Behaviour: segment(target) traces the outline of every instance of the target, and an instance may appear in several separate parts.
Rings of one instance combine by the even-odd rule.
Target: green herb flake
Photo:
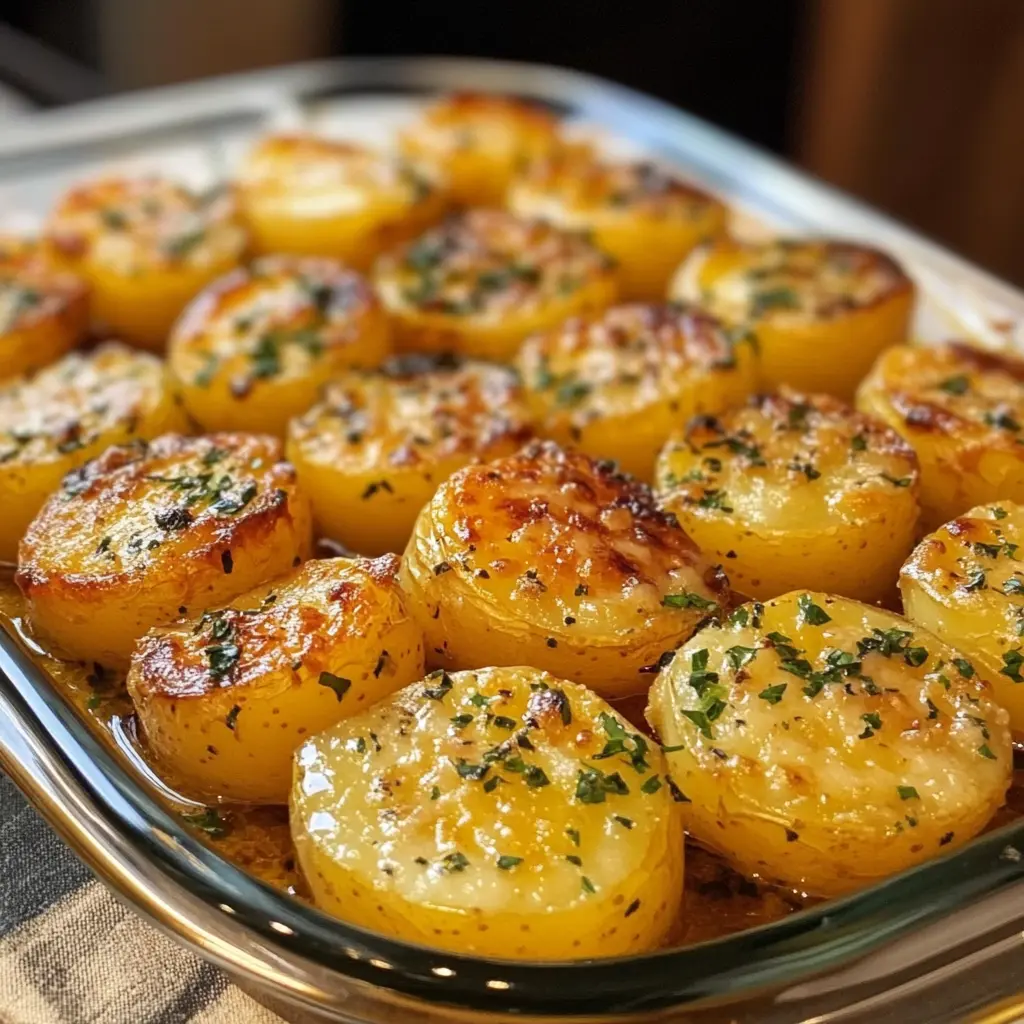
[[[918,792],[915,787],[911,786],[899,785],[896,789],[901,800],[920,799]]]
[[[798,606],[802,620],[806,624],[816,626],[821,626],[831,621],[831,617],[819,606],[813,602],[810,595],[805,593],[800,596],[798,600]]]
[[[351,680],[347,678],[338,676],[328,671],[324,671],[319,674],[318,684],[329,688],[334,691],[337,701],[341,702],[351,686]]]
[[[759,692],[758,697],[768,702],[769,704],[774,705],[780,702],[787,688],[786,682],[769,686]]]
[[[497,859],[496,863],[498,868],[502,870],[509,870],[521,863],[524,858],[510,855],[500,855]]]

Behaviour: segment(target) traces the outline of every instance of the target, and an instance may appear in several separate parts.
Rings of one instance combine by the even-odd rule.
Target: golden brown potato
[[[439,182],[426,170],[386,156],[358,144],[302,134],[269,135],[255,147],[239,170],[237,182],[241,207],[252,234],[254,250],[260,254],[284,253],[331,257],[362,271],[368,269],[379,252],[414,236],[442,217],[449,201]]]
[[[582,235],[563,231],[539,221],[524,220],[497,210],[474,210],[451,219],[400,250],[382,257],[375,270],[375,284],[394,321],[396,346],[400,351],[451,352],[498,361],[512,358],[524,338],[535,331],[553,328],[569,316],[598,312],[616,300],[617,284],[612,261],[589,243]]]
[[[914,544],[919,514],[917,461],[912,450],[892,429],[828,396],[803,396],[784,388],[779,394],[754,397],[746,407],[716,417],[697,418],[666,446],[659,459],[656,474],[656,492],[709,557],[723,562],[737,592],[764,600],[800,586],[820,589],[870,602],[891,598],[898,568]]]
[[[684,845],[677,796],[659,750],[589,690],[532,668],[512,667],[448,674],[441,671],[307,741],[297,752],[290,818],[299,860],[318,906],[353,923],[411,941],[482,956],[547,960],[624,955],[655,949],[666,936],[682,896]]]
[[[323,402],[290,424],[286,452],[299,474],[300,483],[311,502],[318,531],[356,551],[372,555],[404,550],[416,518],[440,482],[467,463],[511,454],[532,436],[531,419],[519,381],[512,370],[492,364],[408,356],[390,363],[378,372],[349,375],[328,388]]]
[[[421,513],[405,553],[402,576],[426,635],[428,665],[454,669],[526,663],[587,684],[606,698],[644,692],[660,656],[686,639],[704,618],[728,602],[727,582],[719,567],[708,563],[672,515],[662,512],[646,487],[616,472],[613,465],[536,441],[515,455],[460,470],[443,483]]]
[[[857,407],[887,422],[913,446],[921,463],[921,498],[923,526],[931,530],[978,504],[1003,499],[1024,501],[1024,362],[1005,354],[986,351],[964,343],[954,342],[932,347],[897,346],[882,355],[858,391]]]
[[[653,685],[648,716],[664,744],[673,778],[687,799],[685,824],[691,836],[728,857],[747,876],[758,875],[816,895],[837,895],[868,884],[964,844],[982,829],[1003,802],[1011,779],[1013,756],[1007,716],[973,666],[957,651],[899,616],[852,601],[804,591],[737,608],[725,624],[708,626],[681,648]]]
[[[112,446],[151,438],[168,431],[186,429],[187,420],[168,388],[162,364],[155,357],[109,342],[87,353],[72,353],[29,378],[0,385],[0,559],[14,561],[22,535],[49,495],[58,488],[65,474]]]
[[[396,580],[399,558],[388,556],[375,561],[336,559],[309,561],[289,574],[237,597],[226,607],[151,630],[137,643],[126,684],[149,746],[160,766],[168,768],[197,795],[254,803],[287,803],[294,752],[304,738],[356,713],[423,676],[423,633],[408,613]]]
[[[27,619],[32,630],[68,657],[126,668],[136,640],[152,627],[221,604],[290,569],[308,555],[312,543],[309,506],[296,488],[294,467],[281,460],[281,443],[269,437],[222,434],[192,439],[168,433],[152,442],[113,448],[68,475],[31,524],[21,544],[15,580],[27,599]]]
[[[333,261],[313,258],[265,257],[246,269],[238,269],[209,286],[191,304],[172,330],[167,361],[189,415],[206,430],[243,430],[283,435],[289,419],[310,409],[326,382],[351,367],[375,367],[387,356],[390,346],[390,331],[385,312],[365,279]]]
[[[587,147],[564,147],[551,159],[534,163],[513,185],[509,193],[509,208],[519,216],[540,218],[567,229],[588,230],[595,245],[618,260],[622,298],[629,300],[662,300],[676,268],[697,245],[724,233],[727,209],[718,200],[648,162],[613,162],[600,159]]]
[[[45,250],[57,264],[83,277],[91,287],[91,314],[94,322],[129,342],[154,350],[163,350],[171,325],[190,299],[208,283],[239,263],[248,240],[238,216],[234,195],[226,189],[197,195],[183,186],[155,176],[136,178],[107,177],[74,187],[59,202],[49,218],[43,237]]]
[[[871,248],[837,241],[784,240],[752,245],[725,239],[698,251],[683,265],[670,290],[670,298],[697,302],[725,323],[753,331],[760,346],[762,386],[770,390],[785,384],[806,392],[821,392],[849,400],[876,357],[885,347],[906,341],[915,301],[915,285],[891,257]]]
[[[754,352],[745,335],[735,336],[711,317],[694,309],[669,305],[626,305],[611,308],[596,320],[572,319],[553,332],[533,336],[522,345],[517,363],[537,414],[539,431],[560,443],[575,445],[591,455],[614,459],[623,470],[649,482],[657,455],[672,431],[698,413],[716,413],[742,403],[755,387],[756,369]]]

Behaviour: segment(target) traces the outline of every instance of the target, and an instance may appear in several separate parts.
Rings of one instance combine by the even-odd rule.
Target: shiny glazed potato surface
[[[712,418],[698,418],[664,448],[657,466],[656,489],[665,506],[673,511],[710,559],[722,561],[733,587],[744,595],[764,599],[804,585],[867,601],[891,599],[898,568],[914,544],[918,518],[918,469],[913,450],[889,427],[827,396],[803,396],[784,388],[779,394],[754,397],[746,407]]]
[[[519,381],[511,369],[493,364],[409,357],[392,361],[379,372],[346,375],[327,390],[323,402],[290,424],[286,454],[297,470],[301,486],[310,499],[318,532],[366,555],[404,550],[417,516],[442,481],[467,463],[511,454],[532,436],[531,419]]]
[[[113,448],[67,476],[33,521],[20,545],[16,581],[28,601],[28,620],[33,631],[67,656],[115,667],[127,666],[134,644],[149,628],[224,603],[298,564],[311,550],[311,529],[308,505],[296,488],[294,468],[281,460],[281,444],[270,437],[222,434],[192,439],[169,433],[151,442]]]
[[[198,794],[244,802],[287,803],[294,750],[303,740],[423,676],[423,633],[407,611],[396,581],[398,558],[392,555],[374,561],[337,559],[310,561],[292,573],[238,597],[229,606],[149,631],[134,649],[127,685],[151,751],[180,778],[191,783]]]
[[[321,386],[347,368],[376,366],[387,356],[391,342],[386,315],[365,279],[330,259],[266,257],[215,282],[194,300],[173,329],[167,358],[189,415],[207,431],[244,430],[283,435],[289,419],[306,411],[317,399]]]
[[[404,557],[402,577],[426,632],[428,665],[459,669],[527,663],[585,683],[604,696],[621,696],[645,690],[663,652],[680,644],[711,611],[728,600],[727,583],[719,568],[707,561],[674,518],[658,509],[648,488],[617,473],[613,467],[549,443],[534,443],[512,457],[463,468],[443,483],[419,517]]]
[[[659,750],[588,689],[531,668],[514,667],[448,674],[440,671],[304,744],[297,753],[291,812],[299,859],[318,905],[350,922],[423,944],[499,958],[554,959],[622,955],[654,949],[668,932],[682,893],[684,847],[678,805]]]
[[[716,413],[742,402],[755,388],[755,352],[745,335],[735,336],[710,317],[696,310],[670,305],[635,305],[615,306],[594,320],[572,319],[551,333],[533,336],[524,343],[516,362],[538,416],[538,431],[562,444],[574,445],[592,455],[615,460],[621,469],[649,482],[658,452],[671,433],[697,413]]]
[[[552,329],[572,315],[597,313],[616,300],[617,284],[613,262],[578,233],[566,232],[537,220],[526,220],[498,210],[474,210],[452,218],[409,245],[380,258],[373,278],[396,329],[396,346],[403,351],[453,352],[486,359],[510,360],[523,339],[534,331]]]
[[[22,534],[51,493],[58,488],[65,474],[106,450],[110,446],[153,437],[170,430],[185,429],[188,421],[169,393],[162,364],[155,357],[109,342],[86,354],[74,352],[29,378],[0,385],[0,558],[14,561]]]
[[[937,638],[893,614],[840,598],[800,591],[764,604],[741,605],[724,625],[707,626],[680,649],[652,687],[649,719],[670,751],[666,755],[673,778],[688,799],[685,821],[691,836],[728,856],[745,874],[775,879],[816,895],[834,895],[857,888],[961,845],[980,831],[1004,801],[1013,768],[1007,713],[997,705],[977,666]]]

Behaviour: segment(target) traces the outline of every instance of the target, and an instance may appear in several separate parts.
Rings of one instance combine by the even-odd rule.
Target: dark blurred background
[[[1024,0],[527,0],[508,5],[461,0],[0,0],[0,81],[35,103],[50,106],[117,91],[318,57],[351,54],[459,54],[548,62],[591,71],[653,93],[764,146],[905,220],[1003,276],[1024,286]]]

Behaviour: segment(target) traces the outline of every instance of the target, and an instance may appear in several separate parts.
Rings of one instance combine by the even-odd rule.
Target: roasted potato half
[[[57,270],[48,264],[36,242],[12,236],[0,236],[0,382],[33,372],[59,359],[83,337],[88,325],[88,287],[82,280],[71,274]]]
[[[508,207],[519,216],[541,218],[564,228],[589,231],[595,245],[618,260],[622,298],[629,300],[661,300],[679,263],[699,244],[724,233],[727,210],[720,201],[648,162],[613,162],[601,159],[588,147],[563,147],[553,158],[535,163],[514,183],[509,193]]]
[[[1003,803],[1013,768],[1008,716],[972,664],[956,650],[899,616],[853,601],[805,591],[738,607],[726,622],[707,627],[681,648],[653,685],[648,717],[664,744],[672,776],[687,799],[686,824],[691,836],[728,857],[745,874],[774,880],[815,895],[833,896],[861,887],[965,843],[979,832]]]
[[[58,489],[65,474],[103,452],[108,447],[187,428],[187,420],[168,388],[162,364],[156,358],[115,343],[107,343],[87,353],[73,352],[33,376],[0,385],[0,558],[13,562],[23,533],[51,493]]]
[[[329,257],[366,271],[380,252],[419,233],[442,217],[449,201],[439,182],[426,170],[355,143],[328,139],[306,134],[269,135],[256,145],[239,170],[237,181],[241,206],[252,235],[254,250],[261,255],[282,253]]]
[[[524,342],[516,362],[537,415],[539,431],[561,443],[575,445],[592,455],[614,459],[621,469],[649,482],[659,450],[677,427],[699,413],[715,413],[742,403],[756,387],[755,353],[745,333],[738,336],[695,308],[661,305],[617,305],[595,319],[574,318],[551,333],[536,335]]]
[[[644,692],[662,653],[681,644],[708,615],[728,602],[727,582],[719,567],[709,563],[672,515],[662,512],[645,486],[616,472],[614,465],[547,443],[534,442],[510,457],[464,467],[442,483],[419,517],[404,556],[402,575],[427,636],[427,659],[430,666],[457,669],[528,663],[570,679],[583,680],[605,698]]]
[[[1024,501],[1024,360],[957,342],[936,346],[898,346],[883,354],[859,388],[857,407],[887,422],[914,447],[921,465],[921,500],[924,526],[929,530],[964,513],[973,506],[1003,499]]]
[[[242,430],[284,435],[288,420],[312,407],[325,383],[349,368],[378,366],[389,353],[390,333],[387,316],[368,283],[359,275],[326,258],[265,257],[246,269],[239,268],[208,287],[194,300],[172,330],[167,361],[189,415],[207,431]]]
[[[287,804],[292,774],[292,755],[303,739],[377,702],[388,694],[422,677],[424,665],[422,631],[408,612],[396,579],[399,558],[392,555],[374,561],[335,559],[309,561],[285,577],[263,585],[233,600],[228,606],[151,630],[140,640],[132,656],[127,685],[148,745],[160,765],[168,768],[197,795],[250,803]]]
[[[870,602],[891,598],[899,567],[914,545],[919,514],[917,461],[912,449],[893,429],[829,396],[804,396],[784,387],[778,394],[756,396],[744,407],[715,417],[698,417],[667,444],[658,461],[655,488],[663,504],[674,513],[709,558],[722,561],[736,591],[764,600],[800,586],[820,589]]]
[[[318,531],[358,552],[373,554],[404,550],[418,514],[442,481],[467,463],[511,454],[532,436],[531,418],[519,380],[512,370],[493,364],[415,357],[391,361],[381,371],[348,375],[329,387],[322,402],[290,424],[286,453],[298,471],[301,486],[311,501]]]
[[[526,220],[498,210],[474,210],[452,218],[404,248],[380,258],[373,275],[380,294],[393,319],[399,351],[447,352],[500,361],[512,359],[523,338],[535,331],[551,329],[572,315],[597,313],[616,300],[617,284],[613,262],[578,233],[570,233],[536,220]]]
[[[136,178],[108,177],[77,186],[65,194],[49,217],[43,236],[44,250],[56,264],[84,278],[91,287],[91,314],[93,322],[131,343],[154,350],[163,350],[170,327],[190,299],[210,282],[240,262],[248,240],[230,189],[197,195],[181,185],[156,176]]]
[[[676,794],[660,751],[591,691],[533,668],[512,667],[448,674],[442,670],[305,742],[297,752],[290,821],[299,859],[318,907],[355,924],[427,945],[490,957],[550,960],[625,955],[654,949],[665,938],[682,896],[684,844]]]
[[[726,324],[752,330],[760,346],[762,386],[767,390],[787,384],[801,391],[826,393],[849,400],[881,350],[906,340],[916,298],[914,285],[901,267],[890,257],[872,248],[836,241],[783,240],[760,244],[744,244],[728,238],[698,250],[684,263],[670,290],[670,298],[697,302]]]
[[[294,467],[282,460],[281,443],[269,437],[223,434],[194,439],[168,433],[151,442],[113,448],[69,474],[32,522],[20,546],[15,580],[27,600],[27,619],[32,630],[66,657],[126,668],[135,643],[149,628],[222,604],[297,565],[311,551],[311,521],[307,503],[296,488]]]
[[[911,620],[949,641],[970,657],[983,676],[992,683],[994,697],[1010,714],[1010,725],[1017,737],[1024,737],[1024,593],[1024,555],[1019,550],[1024,544],[1024,508],[1012,502],[1002,501],[969,510],[923,539],[901,570],[900,587],[905,613]]]
[[[400,149],[410,159],[437,167],[446,179],[454,201],[465,206],[502,206],[512,177],[532,162],[548,155],[559,146],[558,121],[539,105],[508,97],[463,93],[446,97],[427,108],[420,118],[398,134]]]

